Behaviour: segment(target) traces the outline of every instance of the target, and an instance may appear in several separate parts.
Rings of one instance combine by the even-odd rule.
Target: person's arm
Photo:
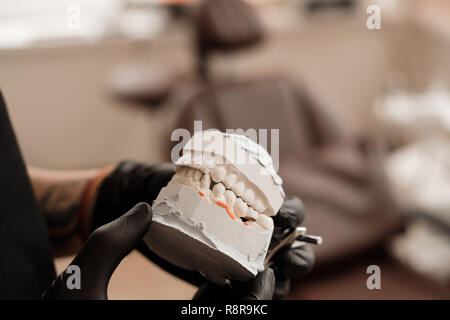
[[[82,239],[88,235],[90,229],[89,222],[90,219],[89,214],[94,203],[98,187],[104,178],[113,170],[113,166],[100,169],[72,170],[56,170],[44,169],[33,167],[27,167],[28,171],[36,198],[41,212],[45,220],[51,241],[56,255],[65,255],[77,252],[82,244]]]

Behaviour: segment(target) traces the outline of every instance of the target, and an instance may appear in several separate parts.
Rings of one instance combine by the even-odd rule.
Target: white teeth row
[[[232,189],[234,193],[235,192],[237,196],[242,196],[245,189],[245,186],[243,182],[238,182],[238,183],[231,187],[231,191]]]
[[[265,229],[272,229],[274,220],[260,213],[266,210],[261,200],[256,199],[254,191],[246,188],[244,182],[237,182],[237,177],[233,174],[226,176],[226,170],[222,167],[216,167],[208,174],[204,174],[201,170],[182,166],[173,177],[170,183],[180,183],[201,191],[213,203],[219,201],[227,204],[237,217],[249,219],[249,224],[253,222]],[[215,183],[211,192],[210,185],[213,180]]]
[[[242,196],[243,200],[250,205],[252,205],[255,199],[255,195],[253,191],[254,190],[248,189],[246,190],[245,190]]]

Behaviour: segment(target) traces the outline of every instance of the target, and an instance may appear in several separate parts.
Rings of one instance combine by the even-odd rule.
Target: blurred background
[[[292,282],[290,299],[450,299],[450,1],[444,0],[105,0],[98,1],[76,0],[0,1],[0,83],[26,162],[33,166],[58,169],[96,168],[128,159],[150,162],[168,161],[170,157],[170,134],[175,127],[192,128],[193,120],[202,120],[205,128],[280,128],[280,171],[288,193],[299,195],[305,202],[308,214],[305,224],[312,233],[322,235],[325,243],[317,249],[317,264],[312,276]],[[121,264],[111,280],[108,296],[113,299],[190,299],[196,289],[159,269],[134,251]],[[366,268],[377,264],[381,270],[381,290],[368,290]],[[57,270],[63,270],[72,259],[65,257],[56,259]]]

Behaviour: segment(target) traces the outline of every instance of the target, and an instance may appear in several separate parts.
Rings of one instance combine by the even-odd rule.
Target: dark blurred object
[[[185,0],[187,1],[180,0],[178,1],[167,1],[166,5],[169,10],[171,17],[175,19],[182,20],[191,18],[191,7],[194,5],[192,4],[196,1],[190,0]]]
[[[203,0],[199,5],[195,25],[198,66],[198,74],[203,78],[208,78],[209,74],[208,65],[209,56],[212,51],[232,51],[251,46],[261,41],[263,37],[263,29],[256,12],[248,3],[243,0]]]
[[[353,0],[311,0],[306,3],[305,7],[306,7],[307,11],[314,13],[328,9],[341,9],[348,10],[353,9],[355,5],[355,1]]]
[[[143,103],[152,107],[156,107],[168,97],[171,89],[177,78],[177,73],[171,66],[161,61],[136,61],[116,67],[111,73],[109,81],[112,92],[120,99],[124,99],[138,103]]]
[[[393,212],[389,197],[384,191],[379,171],[380,165],[378,158],[374,155],[368,142],[354,141],[345,137],[323,108],[303,91],[287,79],[267,78],[258,80],[232,84],[212,86],[194,98],[181,115],[177,128],[186,128],[192,132],[194,120],[203,120],[203,129],[216,128],[223,131],[228,128],[280,129],[279,153],[280,157],[280,174],[283,179],[286,193],[298,196],[304,201],[308,214],[304,224],[312,234],[323,235],[324,244],[314,249],[317,255],[317,264],[325,264],[342,260],[382,243],[388,236],[400,228],[400,219]]]

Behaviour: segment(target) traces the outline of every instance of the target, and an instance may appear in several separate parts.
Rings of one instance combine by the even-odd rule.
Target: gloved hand
[[[115,220],[99,228],[93,232],[81,250],[69,266],[77,266],[80,271],[80,287],[69,289],[68,283],[73,275],[73,271],[68,271],[69,267],[59,275],[49,288],[42,295],[42,299],[75,300],[106,300],[108,283],[114,271],[125,256],[132,251],[145,235],[152,220],[152,209],[147,203],[139,203],[127,213]],[[220,300],[228,297],[234,299],[272,299],[275,281],[272,269],[267,269],[250,282],[233,284],[233,288],[224,288],[208,283],[199,290],[195,296],[198,300],[206,298],[216,300]]]
[[[297,247],[286,247],[277,252],[271,260],[275,263],[271,266],[275,270],[276,286],[274,295],[274,299],[279,299],[283,298],[289,293],[290,287],[290,278],[294,279],[303,277],[311,271],[314,265],[315,258],[312,248],[308,243],[303,246]],[[302,201],[297,197],[286,197],[285,201],[277,214],[274,218],[274,230],[271,242],[269,248],[273,248],[285,238],[292,231],[303,222],[305,215],[305,211]]]
[[[260,272],[253,280],[246,282],[240,282],[236,281],[231,283],[230,287],[225,287],[209,282],[205,284],[199,289],[194,297],[194,300],[212,301],[231,300],[271,300],[273,296],[275,287],[275,276],[273,271],[271,268],[267,268],[262,272]]]
[[[155,164],[147,164],[130,161],[123,161],[104,179],[99,188],[98,193],[93,212],[91,230],[95,229],[115,219],[139,202],[146,202],[151,205],[156,198],[162,188],[166,186],[174,174],[174,169],[173,165],[169,163]],[[141,241],[136,248],[150,260],[157,265],[168,272],[194,285],[198,286],[202,285],[205,281],[204,277],[197,272],[189,271],[171,264],[151,251],[145,243]]]
[[[151,205],[161,189],[167,185],[174,173],[173,165],[168,163],[151,165],[128,161],[124,161],[118,165],[114,171],[105,178],[99,189],[94,211],[92,230],[113,220],[128,210],[136,203],[145,201]],[[314,263],[314,256],[310,245],[299,248],[288,248],[281,250],[274,257],[274,266],[277,283],[275,293],[275,298],[282,298],[289,292],[290,284],[290,278],[298,278],[304,276],[311,270]],[[304,220],[305,211],[301,201],[297,197],[286,199],[278,214],[274,218],[275,227],[271,247],[283,239],[283,231],[292,230]],[[176,276],[197,286],[204,285],[205,279],[197,272],[188,271],[172,264],[153,253],[143,242],[138,245],[138,249],[148,258],[157,265]]]
[[[107,289],[110,278],[116,268],[124,257],[135,248],[145,235],[149,227],[152,220],[152,211],[150,206],[145,203],[138,203],[129,211],[119,218],[99,228],[91,234],[81,250],[68,267],[73,266],[79,267],[80,289],[75,288],[69,289],[68,282],[71,283],[76,271],[67,269],[59,275],[49,288],[42,295],[42,299],[68,299],[66,300],[79,299],[88,300],[95,299],[102,300],[107,299]]]
[[[146,164],[130,161],[123,161],[104,179],[99,188],[92,218],[91,231],[115,219],[132,208],[137,202],[146,202],[151,205],[153,201],[157,196],[162,188],[166,186],[174,174],[174,167],[170,163],[154,164]]]

